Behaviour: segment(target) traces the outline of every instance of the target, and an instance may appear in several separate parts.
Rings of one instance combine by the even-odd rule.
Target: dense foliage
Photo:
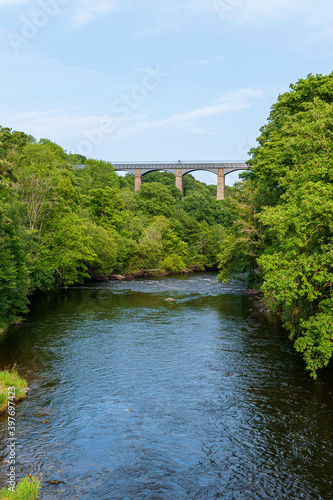
[[[224,244],[220,255],[221,279],[227,279],[234,271],[249,271],[248,283],[261,288],[270,307],[281,313],[282,320],[295,344],[296,349],[303,354],[309,371],[315,378],[317,370],[328,364],[333,352],[333,245],[333,73],[327,76],[309,76],[290,86],[290,91],[283,94],[273,106],[267,124],[262,128],[257,147],[251,151],[251,172],[243,174],[244,182],[235,187],[226,203],[233,215],[234,223],[226,232]]]
[[[187,175],[184,180],[185,196],[183,201],[180,191],[174,187],[175,179],[173,174],[153,172],[144,176],[144,182],[138,193],[134,194],[134,178],[130,174],[120,178],[109,163],[68,154],[62,148],[46,139],[36,142],[34,138],[23,133],[0,127],[0,329],[17,320],[18,316],[28,310],[29,296],[36,290],[46,290],[60,286],[68,286],[89,279],[103,279],[113,274],[168,273],[184,272],[216,267],[222,238],[220,222],[223,218],[222,202],[216,202],[216,186],[208,186]]]

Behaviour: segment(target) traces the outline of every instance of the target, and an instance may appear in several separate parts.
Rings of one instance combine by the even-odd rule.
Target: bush
[[[162,262],[162,268],[169,272],[176,273],[182,272],[186,272],[187,267],[186,266],[181,256],[177,255],[168,255]]]
[[[25,380],[20,377],[15,366],[11,370],[7,370],[0,372],[0,413],[4,412],[7,408],[7,394],[8,396],[7,387],[15,387],[15,400],[23,399],[26,395],[26,391],[27,383]]]
[[[40,480],[36,477],[31,476],[27,476],[17,484],[14,493],[6,488],[5,488],[0,491],[0,500],[37,500],[39,494],[40,488]]]

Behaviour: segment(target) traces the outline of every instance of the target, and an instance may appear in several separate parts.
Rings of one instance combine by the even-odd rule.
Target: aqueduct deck
[[[202,162],[194,163],[177,161],[179,162],[171,162],[155,163],[151,162],[129,163],[117,162],[111,163],[116,171],[123,171],[135,174],[135,192],[139,189],[142,184],[142,176],[149,172],[162,170],[163,171],[175,173],[176,179],[176,186],[184,195],[183,182],[183,176],[194,171],[208,171],[216,174],[218,178],[217,185],[217,199],[220,200],[225,198],[225,176],[233,171],[249,169],[249,166],[243,162],[223,162],[219,163],[207,162]]]

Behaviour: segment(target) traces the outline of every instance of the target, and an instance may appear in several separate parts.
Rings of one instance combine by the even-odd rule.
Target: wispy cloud
[[[50,8],[52,10],[57,9],[61,9],[66,6],[66,10],[72,18],[75,27],[80,28],[89,23],[96,18],[118,9],[126,4],[126,1],[116,0],[54,0],[50,2],[47,0],[42,0],[38,1],[34,0],[0,0],[0,7],[15,7],[21,4],[30,4],[34,10],[42,8],[45,4],[47,12],[48,8],[48,3],[52,4]]]
[[[227,14],[226,20],[244,24],[256,22],[260,23],[269,20],[275,21],[293,19],[302,17],[310,24],[330,24],[333,19],[333,4],[331,0],[280,0],[155,0],[153,7],[149,6],[151,12],[155,18],[156,24],[138,33],[139,37],[167,33],[179,28],[182,23],[186,23],[191,15],[197,16],[207,13],[218,15],[219,6],[224,7]],[[66,8],[73,18],[76,27],[82,27],[99,17],[103,16],[111,11],[123,8],[135,9],[139,6],[143,9],[147,8],[148,1],[143,0],[99,0],[59,0],[59,6],[66,4]],[[37,7],[43,0],[0,0],[0,7],[14,7],[25,3],[29,3]],[[43,1],[47,4],[48,0]]]
[[[169,118],[151,121],[142,121],[128,127],[125,127],[117,133],[117,137],[126,137],[140,134],[148,130],[154,129],[171,127],[189,130],[189,127],[199,121],[226,113],[240,110],[248,108],[251,104],[251,100],[266,97],[267,93],[259,89],[242,89],[235,92],[230,92],[225,94],[211,104],[182,113],[175,114]]]
[[[227,14],[226,19],[240,24],[257,23],[288,20],[302,17],[308,24],[326,25],[333,21],[333,3],[329,0],[321,0],[319,4],[317,0],[186,0],[155,0],[153,11],[157,24],[136,34],[140,37],[151,36],[169,33],[179,30],[182,24],[186,23],[190,15],[200,15],[204,12],[218,15],[218,6],[225,6]],[[129,3],[124,0],[72,0],[75,25],[80,27],[90,22],[94,19],[116,9],[127,7],[134,8],[134,2]],[[0,5],[12,5],[30,1],[28,0],[0,0]]]
[[[29,0],[0,0],[0,8],[6,6],[12,6],[20,4],[29,2]]]
[[[227,58],[224,56],[212,56],[205,59],[194,59],[188,60],[185,62],[189,64],[193,64],[196,66],[205,66],[209,64],[218,63],[219,63],[225,60]]]
[[[117,10],[120,6],[120,0],[76,0],[74,8],[74,25],[79,28],[89,23],[94,19],[100,16],[104,15],[113,10]]]
[[[205,135],[212,132],[211,130],[201,127],[189,127],[183,129],[183,132],[193,135]]]
[[[301,42],[296,46],[297,49],[301,48],[305,48],[311,45],[316,43],[332,41],[333,39],[333,27],[331,27],[326,29],[322,30],[319,31],[308,38],[308,39]],[[330,48],[332,47],[327,47]]]
[[[206,128],[201,121],[227,113],[239,111],[250,107],[253,100],[266,97],[267,93],[262,90],[249,88],[227,93],[208,105],[181,113],[176,113],[169,117],[158,120],[150,120],[138,114],[127,118],[115,117],[108,114],[102,115],[94,115],[86,113],[80,108],[69,110],[62,109],[36,110],[8,115],[3,117],[5,125],[32,134],[35,138],[47,137],[69,148],[74,150],[78,141],[84,136],[85,131],[90,134],[99,129],[102,122],[112,123],[112,138],[119,139],[139,135],[154,129],[162,129],[169,131],[178,130],[188,134],[208,134],[209,121]]]
[[[60,109],[51,109],[43,111],[37,110],[33,110],[25,112],[13,114],[5,119],[5,123],[17,130],[23,130],[31,134],[37,138],[44,137],[53,138],[54,141],[67,133],[73,134],[73,131],[81,130],[87,128],[91,128],[98,125],[100,121],[103,117],[94,115],[84,114],[84,110],[80,109],[67,110],[59,108]]]
[[[169,22],[161,24],[160,24],[150,28],[140,31],[135,35],[140,38],[148,36],[154,36],[158,35],[165,34],[176,31],[180,29],[180,26],[178,22]]]
[[[226,19],[241,23],[257,22],[259,23],[263,21],[272,20],[276,21],[281,19],[285,20],[292,17],[296,14],[300,15],[308,12],[312,5],[318,7],[318,2],[314,0],[235,0],[189,0],[189,7],[192,11],[197,13],[206,11],[207,12],[211,11],[218,14],[219,9],[224,8],[226,15]]]

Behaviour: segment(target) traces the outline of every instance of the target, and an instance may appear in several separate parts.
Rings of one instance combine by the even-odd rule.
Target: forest
[[[250,285],[260,289],[269,308],[281,315],[283,325],[287,329],[297,351],[302,353],[310,374],[316,379],[317,370],[327,365],[332,357],[333,341],[333,167],[332,163],[333,147],[333,73],[326,76],[311,75],[291,85],[289,91],[279,96],[278,101],[273,105],[266,125],[261,128],[257,147],[250,151],[252,169],[242,175],[244,180],[234,188],[226,201],[233,218],[233,225],[225,230],[219,260],[220,280],[226,280],[236,272],[247,271]]]
[[[250,151],[250,170],[242,174],[242,181],[226,190],[226,200],[216,201],[216,188],[197,181],[189,174],[184,177],[184,199],[175,187],[173,173],[153,172],[145,175],[142,187],[134,194],[134,176],[118,177],[110,163],[65,152],[61,147],[47,139],[36,140],[27,134],[0,127],[0,329],[18,321],[20,316],[28,311],[29,298],[33,293],[92,280],[106,279],[114,274],[138,275],[143,274],[176,273],[219,268],[219,279],[225,282],[237,273],[246,273],[247,285],[260,291],[267,306],[279,315],[297,350],[302,353],[308,370],[316,378],[318,369],[327,366],[332,356],[333,296],[333,169],[332,164],[333,140],[333,73],[327,76],[311,75],[291,85],[272,107],[267,123],[261,128],[257,147]]]
[[[28,311],[29,298],[35,291],[43,291],[91,280],[103,280],[115,274],[135,276],[146,274],[178,273],[216,268],[218,254],[222,243],[223,229],[230,217],[221,202],[216,201],[216,186],[209,186],[196,180],[189,174],[184,179],[185,199],[174,185],[175,179],[172,173],[152,172],[144,176],[144,182],[139,192],[134,193],[134,176],[129,174],[124,177],[118,176],[110,163],[66,153],[61,147],[46,139],[36,140],[27,134],[2,127],[0,131],[0,175],[1,179],[0,244],[0,325],[2,329],[19,320],[20,315]]]

